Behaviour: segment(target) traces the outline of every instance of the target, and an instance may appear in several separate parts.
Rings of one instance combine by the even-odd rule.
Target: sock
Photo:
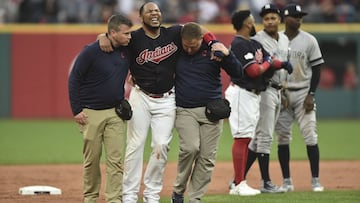
[[[270,181],[269,172],[269,154],[261,153],[257,153],[258,161],[261,174],[261,176],[264,181],[265,182]]]
[[[240,183],[240,182],[244,180],[245,170],[247,160],[248,152],[248,145],[251,139],[249,138],[235,138],[234,141],[232,148],[233,165],[234,169],[234,181],[236,185]]]
[[[246,177],[247,174],[252,165],[255,161],[257,157],[257,153],[256,153],[253,151],[249,149],[248,148],[248,153],[246,166],[245,171],[244,177]]]
[[[278,157],[282,172],[283,178],[290,178],[290,167],[289,169],[290,154],[289,145],[278,145]]]
[[[318,177],[319,175],[319,150],[318,145],[311,146],[307,145],[307,153],[310,164],[311,171],[312,177]]]

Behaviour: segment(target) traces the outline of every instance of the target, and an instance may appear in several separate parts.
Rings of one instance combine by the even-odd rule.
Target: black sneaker
[[[184,203],[184,196],[182,195],[176,194],[178,193],[173,192],[172,196],[171,203]]]

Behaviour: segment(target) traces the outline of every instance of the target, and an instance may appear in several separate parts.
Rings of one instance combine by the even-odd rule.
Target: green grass
[[[0,119],[0,164],[39,164],[82,163],[82,136],[79,132],[76,124],[71,120],[18,120]],[[319,120],[318,125],[319,141],[321,160],[360,160],[360,150],[357,149],[360,138],[359,134],[360,130],[359,120]],[[232,138],[230,134],[228,123],[224,122],[224,130],[220,140],[217,159],[220,161],[231,161],[231,156]],[[293,132],[293,140],[291,146],[291,152],[292,160],[306,160],[307,158],[305,146],[297,125],[294,125]],[[174,129],[174,137],[171,143],[169,155],[169,161],[176,161],[178,149],[178,136]],[[149,145],[150,137],[149,135],[144,157],[147,161],[150,151]],[[277,159],[276,153],[271,153],[271,159]],[[273,144],[272,152],[276,152],[276,145]]]
[[[356,203],[360,202],[360,191],[325,191],[320,193],[308,192],[297,192],[278,194],[265,194],[261,195],[244,197],[245,196],[221,195],[207,195],[202,198],[202,203],[232,203],[236,202],[253,203],[304,203],[304,202],[309,203]],[[170,202],[170,198],[162,198],[160,203],[166,203]]]
[[[82,163],[82,137],[78,130],[77,125],[71,120],[18,120],[0,119],[0,165],[15,164],[50,164],[73,163]],[[320,120],[318,123],[319,143],[321,155],[321,160],[360,160],[360,150],[357,149],[360,142],[360,136],[358,136],[360,129],[359,120]],[[307,192],[297,192],[281,194],[267,194],[250,197],[223,195],[205,195],[202,200],[203,203],[231,203],[235,202],[264,203],[286,203],[290,202],[295,203],[311,202],[318,203],[355,203],[360,202],[360,191],[327,191],[321,193]],[[225,122],[223,134],[220,140],[217,159],[220,161],[231,161],[231,154],[232,140],[227,122]],[[298,127],[294,124],[293,133],[293,141],[291,147],[292,160],[307,160],[306,149],[299,131]],[[177,161],[178,137],[174,130],[174,137],[172,141],[169,156],[169,161]],[[150,154],[149,144],[150,136],[145,151],[145,162]],[[160,203],[165,203],[170,202],[169,197],[161,197]],[[271,159],[277,159],[275,153],[272,153]],[[274,143],[272,151],[276,152],[276,147]]]

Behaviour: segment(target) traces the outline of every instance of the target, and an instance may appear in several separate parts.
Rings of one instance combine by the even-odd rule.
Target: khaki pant
[[[100,110],[83,109],[87,116],[87,124],[80,127],[83,135],[83,183],[84,203],[95,203],[99,196],[101,181],[100,161],[102,152],[102,145],[105,149],[106,165],[106,175],[105,198],[108,203],[122,203],[122,190],[123,168],[123,155],[125,139],[125,122],[120,119],[116,114],[114,108],[110,109]]]
[[[189,181],[188,195],[189,197],[189,203],[193,203],[200,202],[201,198],[205,193],[211,180],[212,173],[214,169],[215,165],[218,144],[220,135],[221,135],[223,124],[223,120],[216,122],[210,122],[205,115],[205,107],[191,108],[184,108],[178,107],[175,124],[176,129],[179,134],[179,153],[177,175],[174,185],[174,191],[178,194],[184,194],[187,187],[187,182]]]

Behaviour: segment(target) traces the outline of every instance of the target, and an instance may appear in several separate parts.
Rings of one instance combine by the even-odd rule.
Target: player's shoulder
[[[287,34],[286,36],[284,32],[278,32],[279,40],[277,41],[282,42],[290,43],[289,42],[289,38],[288,40]]]
[[[133,38],[139,35],[144,35],[145,33],[144,29],[141,27],[131,32],[132,38]]]
[[[252,35],[251,39],[261,42],[264,41],[265,37],[266,39],[266,33],[262,30],[258,32],[253,36]]]
[[[252,36],[255,37],[266,37],[268,34],[263,30],[261,30],[257,32],[256,35]]]
[[[256,46],[261,46],[262,47],[261,41],[260,43],[258,40],[257,40],[253,38],[250,38],[250,42],[253,44],[258,45]]]
[[[299,30],[299,36],[301,36],[301,38],[304,38],[308,40],[312,40],[312,41],[316,40],[315,36],[312,34],[303,30]]]
[[[85,45],[78,55],[79,57],[77,58],[85,58],[87,59],[94,58],[95,55],[102,52],[100,48],[100,46],[98,41],[98,40]]]
[[[100,47],[98,39],[97,41],[92,42],[88,44],[87,44],[84,46],[82,51],[85,52],[89,53],[90,52],[95,52],[101,49],[100,48]]]
[[[181,30],[183,26],[179,24],[180,25],[172,25],[168,27],[161,26],[160,28],[161,32],[166,34],[167,33],[171,35],[172,33],[175,34],[180,34]]]

